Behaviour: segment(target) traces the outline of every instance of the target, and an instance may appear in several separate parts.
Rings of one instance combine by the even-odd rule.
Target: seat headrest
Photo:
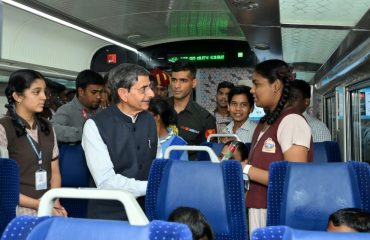
[[[340,149],[338,143],[334,141],[327,141],[323,142],[314,142],[314,148],[313,146],[314,152],[314,162],[323,162],[321,163],[330,162],[341,162],[341,158]]]
[[[324,142],[315,142],[314,145],[313,150],[314,148],[314,162],[321,162],[326,163],[324,162],[329,162],[328,152],[327,151],[326,146]]]
[[[300,163],[288,163],[281,208],[282,210],[281,221],[287,225],[299,229],[310,229],[325,230],[329,215],[339,209],[347,207],[361,207],[361,201],[357,179],[353,170],[348,164],[342,163],[332,163],[328,164],[322,163],[312,163],[308,164]]]
[[[220,164],[209,162],[192,162],[176,161],[170,161],[163,170],[163,174],[161,184],[158,195],[161,200],[158,206],[159,219],[167,219],[173,210],[181,206],[191,207],[200,209],[207,219],[217,219],[217,221],[209,221],[212,226],[218,226],[218,229],[224,229],[225,232],[228,232],[228,221],[226,205],[227,198],[224,185],[222,168]],[[209,207],[209,198],[212,198],[212,208]],[[204,176],[212,176],[212,178],[206,177]],[[214,216],[208,218],[207,216]]]
[[[48,240],[49,239],[57,240],[72,239],[93,239],[97,240],[102,239],[107,240],[112,239],[134,239],[139,240],[156,239],[193,239],[189,229],[186,225],[177,223],[172,223],[161,221],[154,221],[147,225],[143,226],[136,226],[130,225],[128,222],[107,220],[85,219],[54,217],[43,222],[36,226],[27,239],[31,240],[42,239]]]
[[[336,232],[314,231],[300,230],[296,229],[288,228],[283,237],[282,240],[310,240],[314,239],[333,240],[349,240],[347,239],[356,240],[361,240],[370,239],[370,233],[358,233],[340,232]]]
[[[2,233],[7,225],[16,215],[16,207],[19,201],[19,178],[20,180],[18,165],[16,161],[11,159],[4,158],[0,158],[0,218],[0,234]]]
[[[217,238],[228,239],[238,239],[247,237],[247,228],[243,184],[242,171],[240,162],[231,160],[218,163],[203,161],[154,160],[150,172],[146,197],[146,212],[149,219],[156,219],[167,220],[172,211],[179,207],[190,207],[198,209],[205,217],[212,228]]]
[[[252,235],[252,240],[274,240],[278,239],[285,240],[310,240],[314,239],[331,240],[345,240],[349,239],[354,240],[361,240],[370,239],[370,233],[352,233],[336,232],[314,231],[300,230],[291,228],[286,226],[269,226],[271,227],[260,228],[255,230]]]
[[[80,143],[75,145],[63,144],[59,144],[59,161],[60,169],[62,180],[62,187],[88,187],[90,179],[90,172],[87,166],[84,151]]]
[[[216,156],[219,156],[223,148],[224,144],[220,143],[210,142],[204,142],[199,145],[201,146],[205,146],[209,147],[215,152]],[[200,161],[210,161],[210,157],[208,153],[204,151],[199,151],[197,156],[197,160]]]

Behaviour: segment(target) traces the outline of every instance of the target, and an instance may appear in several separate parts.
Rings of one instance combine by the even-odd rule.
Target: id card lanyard
[[[89,117],[85,109],[83,109],[81,110],[82,116],[83,116],[86,121]],[[93,110],[92,115],[95,115],[96,112],[94,111]]]
[[[42,152],[41,148],[40,151],[37,151],[36,147],[33,141],[28,133],[26,133],[27,138],[31,146],[37,157],[38,161],[38,168],[35,173],[35,189],[38,190],[43,190],[47,189],[47,173],[42,167]]]

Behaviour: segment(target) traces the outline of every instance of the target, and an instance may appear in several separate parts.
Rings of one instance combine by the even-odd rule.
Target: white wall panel
[[[104,41],[53,22],[37,16],[4,4],[3,12],[4,16],[3,23],[3,34],[1,54],[1,58],[61,69],[73,71],[80,71],[90,67],[90,63],[92,56],[97,49],[109,44]]]

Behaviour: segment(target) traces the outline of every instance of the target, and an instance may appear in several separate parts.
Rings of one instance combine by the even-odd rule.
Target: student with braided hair
[[[8,102],[6,106],[8,110],[7,116],[0,119],[0,145],[8,149],[9,157],[18,163],[20,175],[20,191],[19,204],[16,210],[17,215],[37,215],[37,210],[39,206],[39,200],[46,191],[51,188],[57,188],[61,186],[61,178],[59,170],[58,151],[55,134],[50,122],[40,116],[46,100],[45,91],[46,86],[44,77],[38,72],[32,70],[24,69],[12,73],[5,91]],[[67,212],[60,204],[57,199],[53,209],[53,215],[63,216],[67,216]]]
[[[290,82],[295,79],[291,69],[285,61],[277,60],[268,60],[258,64],[255,68],[252,81],[253,85],[251,92],[253,95],[257,106],[264,108],[266,115],[261,119],[254,132],[252,139],[251,149],[248,158],[249,164],[243,164],[243,173],[249,177],[250,183],[250,187],[247,194],[246,203],[248,209],[250,232],[250,235],[255,228],[266,226],[267,193],[268,173],[269,166],[272,162],[284,160],[298,162],[307,162],[312,161],[312,143],[311,130],[304,117],[294,108],[289,104],[288,99],[290,96]]]
[[[159,138],[158,145],[161,149],[156,154],[160,153],[158,157],[163,157],[165,151],[169,146],[176,145],[187,145],[186,141],[178,135],[178,130],[176,126],[177,122],[177,114],[171,105],[165,100],[162,97],[158,96],[151,99],[149,104],[149,108],[148,110],[152,113],[156,123],[158,136]],[[187,151],[171,151],[170,156],[171,159],[184,160],[188,160],[188,156]]]

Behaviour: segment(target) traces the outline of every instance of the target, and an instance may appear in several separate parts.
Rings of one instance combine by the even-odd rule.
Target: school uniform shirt
[[[10,117],[7,116],[0,119],[0,145],[7,148],[9,153],[9,158],[17,161],[19,167],[20,179],[20,193],[21,193],[32,198],[39,199],[50,188],[51,170],[51,162],[59,158],[58,157],[59,153],[54,131],[50,123],[49,124],[51,131],[49,135],[41,132],[35,121],[34,126],[30,127],[25,120],[21,119],[21,120],[26,127],[26,130],[33,140],[38,151],[41,149],[42,153],[42,167],[47,173],[47,189],[43,190],[36,190],[35,185],[35,172],[39,169],[38,162],[38,158],[32,147],[26,135],[17,138],[14,126]]]
[[[168,128],[168,134],[165,136],[161,138],[159,138],[159,144],[157,144],[161,146],[161,155],[158,157],[163,159],[165,151],[169,146],[178,145],[178,146],[187,145],[186,141],[179,136],[175,134],[174,134],[172,129]],[[188,155],[187,151],[171,151],[170,154],[170,159],[183,160],[188,160]]]
[[[241,142],[245,143],[249,143],[252,141],[252,137],[254,132],[257,125],[257,122],[247,119],[241,127],[236,130],[235,134],[239,137]],[[232,121],[229,125],[228,124],[223,132],[223,133],[232,134],[234,134],[233,129],[234,125],[234,121]]]

